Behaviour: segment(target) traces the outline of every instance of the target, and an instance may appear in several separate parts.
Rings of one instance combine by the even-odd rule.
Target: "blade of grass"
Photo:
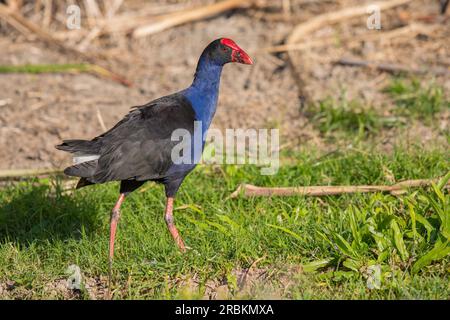
[[[400,254],[401,257],[403,261],[407,260],[409,256],[406,246],[404,242],[402,233],[396,221],[392,219],[391,224],[391,228],[393,232],[395,246]]]
[[[302,270],[306,273],[311,273],[316,271],[321,268],[325,267],[334,259],[330,258],[326,258],[328,259],[324,259],[318,260],[305,264],[302,265]]]
[[[423,269],[426,266],[430,264],[434,261],[441,259],[450,254],[450,246],[448,240],[443,240],[440,236],[431,250],[424,255],[415,262],[412,268],[412,273],[416,273]]]
[[[267,226],[280,230],[292,236],[298,240],[303,240],[303,238],[301,236],[294,232],[286,228],[279,226],[271,224],[267,224]]]

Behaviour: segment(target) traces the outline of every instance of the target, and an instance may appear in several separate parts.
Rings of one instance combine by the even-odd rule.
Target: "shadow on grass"
[[[100,227],[101,223],[96,202],[85,194],[80,194],[68,195],[61,192],[60,188],[56,187],[56,189],[46,185],[27,185],[25,186],[19,186],[6,190],[0,197],[0,243],[11,242],[15,242],[27,246],[34,242],[45,241],[53,242],[59,240],[70,239],[80,239],[83,233],[88,234]]]

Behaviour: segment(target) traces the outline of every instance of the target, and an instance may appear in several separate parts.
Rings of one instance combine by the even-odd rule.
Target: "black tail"
[[[91,161],[85,162],[75,165],[69,167],[64,170],[65,175],[74,176],[85,178],[89,178],[93,176],[95,172],[97,165],[97,160],[93,160]]]
[[[99,147],[97,141],[81,140],[64,140],[62,144],[56,146],[56,150],[57,149],[68,152],[73,153],[77,152],[87,154],[94,154],[98,153],[98,152]]]
[[[76,186],[76,190],[77,189],[87,186],[95,184],[95,183],[89,181],[85,178],[80,178],[80,179],[77,184]]]

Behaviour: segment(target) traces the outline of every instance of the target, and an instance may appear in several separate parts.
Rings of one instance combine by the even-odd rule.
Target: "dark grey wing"
[[[172,149],[178,142],[171,140],[173,131],[180,128],[188,130],[191,135],[194,130],[195,113],[188,99],[178,93],[155,100],[143,106],[135,107],[129,114],[110,130],[98,137],[92,140],[98,149],[99,159],[80,164],[91,169],[83,175],[89,182],[100,183],[116,180],[146,180],[163,178],[165,174],[173,164],[171,158]],[[78,166],[72,166],[73,170]]]

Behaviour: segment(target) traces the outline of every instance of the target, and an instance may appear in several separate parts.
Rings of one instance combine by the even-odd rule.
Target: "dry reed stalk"
[[[141,37],[160,32],[169,28],[190,22],[214,16],[226,11],[239,8],[247,8],[253,5],[256,1],[250,0],[245,1],[241,0],[226,0],[220,2],[201,7],[174,13],[166,15],[167,16],[158,17],[158,21],[139,27],[133,31],[132,36],[135,37]]]
[[[368,61],[360,59],[348,58],[342,58],[335,62],[337,64],[345,66],[359,67],[363,67],[372,69],[376,69],[381,71],[398,74],[399,73],[424,74],[432,74],[436,76],[450,76],[450,69],[442,67],[432,67],[416,68],[404,65],[393,63],[387,63]]]
[[[27,34],[32,34],[49,45],[57,48],[64,52],[75,56],[91,63],[95,69],[96,73],[127,86],[132,86],[131,82],[124,77],[100,65],[101,63],[96,57],[88,55],[75,48],[67,46],[65,42],[55,38],[47,31],[23,17],[21,14],[11,10],[6,6],[0,3],[0,18],[2,18],[12,26],[21,32]]]
[[[389,192],[392,194],[399,194],[406,191],[408,188],[429,186],[434,182],[439,181],[435,179],[421,179],[419,180],[409,180],[401,182],[391,186],[377,185],[344,186],[319,186],[297,187],[260,187],[248,184],[242,184],[227,198],[235,198],[239,196],[250,197],[263,196],[267,197],[274,196],[319,196],[336,195],[356,193],[381,192]]]

